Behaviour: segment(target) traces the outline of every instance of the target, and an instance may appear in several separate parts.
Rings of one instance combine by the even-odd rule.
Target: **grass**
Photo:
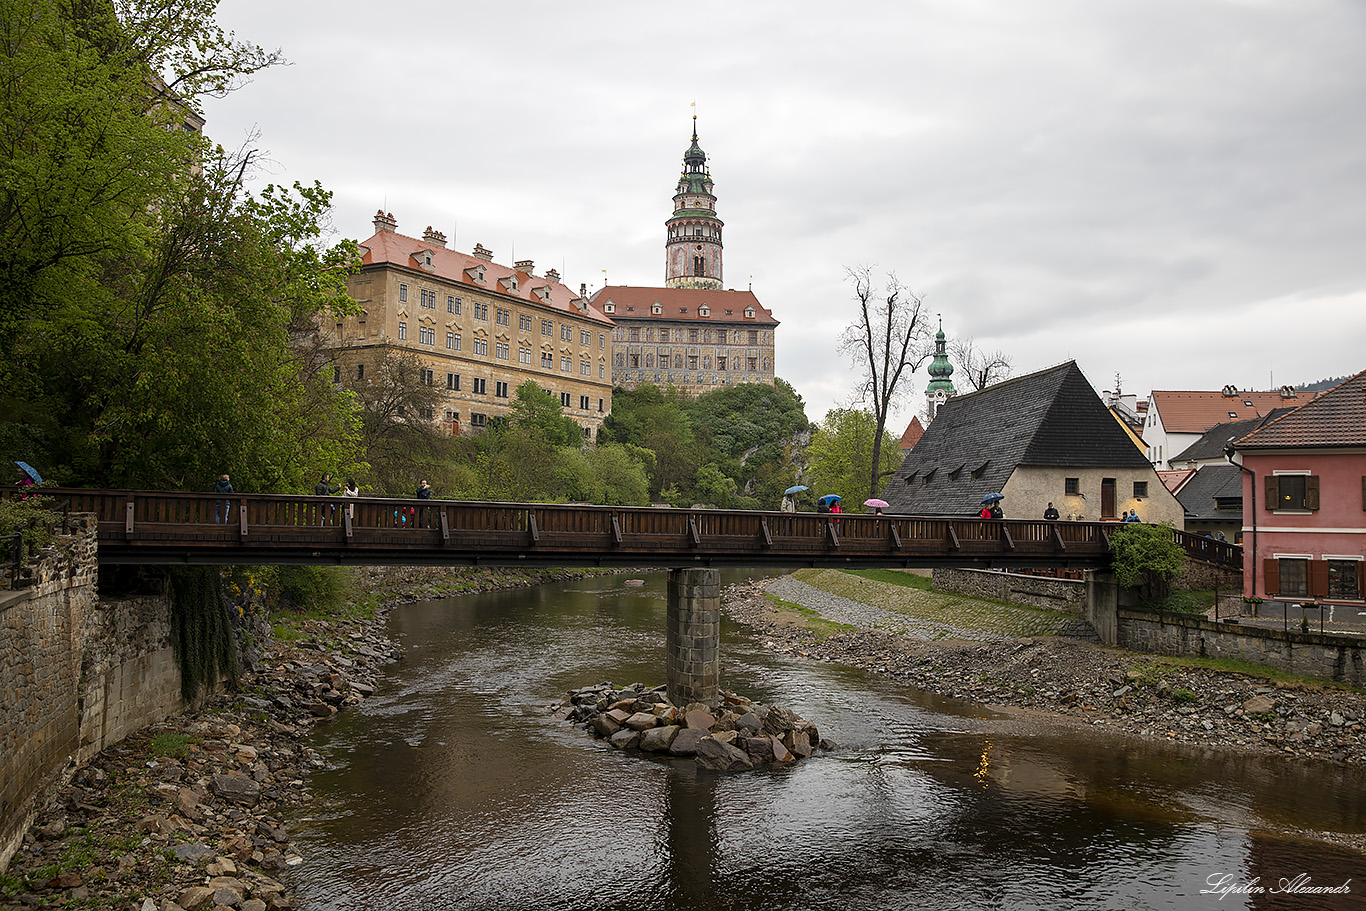
[[[1183,656],[1145,656],[1144,661],[1133,664],[1132,669],[1140,673],[1139,682],[1150,684],[1180,669],[1202,669],[1263,679],[1285,686],[1308,690],[1320,690],[1327,689],[1348,692],[1361,692],[1362,690],[1349,684],[1328,680],[1318,677],[1293,674],[1271,666],[1233,658],[1207,658]]]
[[[152,738],[150,745],[150,751],[153,756],[162,757],[178,757],[186,755],[190,744],[195,742],[199,739],[187,734],[166,732],[157,734]]]
[[[897,585],[927,591],[931,590],[932,580],[928,577],[911,572],[891,569],[862,569],[860,570],[844,570],[847,574],[886,584]]]
[[[819,638],[825,638],[836,633],[850,631],[858,628],[847,624],[827,620],[821,617],[816,611],[794,603],[785,601],[772,595],[765,595],[769,602],[777,609],[797,613],[804,618],[806,628],[810,630]]]
[[[794,573],[795,578],[820,589],[909,618],[950,628],[928,634],[932,638],[939,639],[962,636],[963,631],[991,636],[1028,636],[1053,634],[1061,622],[1071,618],[1071,614],[1043,608],[978,599],[952,593],[932,590],[925,577],[894,570],[861,570],[853,571],[804,569]]]

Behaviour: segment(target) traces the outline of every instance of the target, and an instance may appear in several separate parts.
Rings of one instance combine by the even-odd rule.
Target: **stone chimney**
[[[378,233],[382,231],[396,231],[397,223],[391,212],[387,214],[382,210],[378,210],[373,220],[374,231]]]
[[[446,244],[446,235],[440,231],[434,230],[430,225],[426,227],[423,236],[424,240],[437,246],[444,248]]]
[[[514,262],[514,268],[518,271],[526,273],[528,275],[534,275],[534,261],[530,260],[520,260]]]
[[[580,290],[580,297],[586,299],[588,295],[587,294],[586,283],[581,283]]]
[[[553,269],[548,270],[545,277],[552,282],[559,282],[560,278],[558,271],[552,268]]]
[[[472,255],[476,258],[491,262],[493,254],[491,250],[484,248],[481,243],[476,243],[472,252]]]
[[[1297,398],[1297,392],[1293,386],[1285,385],[1280,388],[1280,395],[1282,399],[1292,399]]]

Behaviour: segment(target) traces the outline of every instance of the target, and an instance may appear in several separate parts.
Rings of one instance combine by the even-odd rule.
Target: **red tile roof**
[[[918,417],[913,417],[908,425],[901,438],[900,443],[900,448],[904,451],[912,449],[923,435],[925,431],[923,425],[919,422]]]
[[[1168,433],[1191,433],[1202,434],[1217,424],[1231,421],[1264,416],[1273,409],[1301,404],[1315,393],[1301,393],[1295,398],[1284,398],[1280,392],[1239,392],[1229,396],[1220,391],[1155,391],[1151,394],[1150,409],[1155,408],[1161,416],[1162,425]]]
[[[1319,447],[1347,447],[1366,446],[1366,370],[1322,393],[1315,399],[1264,425],[1236,442],[1235,449],[1242,450]]]
[[[1182,487],[1197,471],[1193,467],[1188,469],[1166,470],[1159,470],[1157,474],[1168,490],[1174,494],[1178,492]]]
[[[738,322],[776,326],[778,322],[767,308],[763,307],[752,291],[711,290],[657,287],[607,286],[595,293],[591,299],[597,308],[604,311],[609,301],[614,305],[614,312],[607,314],[613,319],[675,320],[695,321],[701,319],[708,319],[719,322]],[[709,317],[700,316],[698,310],[705,304],[710,309]],[[756,315],[751,319],[746,319],[743,312],[752,306]],[[661,304],[661,312],[655,315],[652,311],[654,302]]]
[[[450,249],[428,240],[413,238],[388,230],[382,230],[361,243],[363,264],[396,264],[431,274],[445,281],[466,285],[471,288],[501,293],[549,308],[610,325],[612,321],[588,300],[587,311],[581,311],[573,302],[581,298],[565,284]],[[485,268],[485,283],[481,285],[471,280],[471,271],[480,266]],[[424,251],[432,251],[432,266],[430,270],[422,265]],[[546,287],[550,288],[549,301],[543,298],[541,292]],[[510,281],[516,275],[517,291],[510,290]]]

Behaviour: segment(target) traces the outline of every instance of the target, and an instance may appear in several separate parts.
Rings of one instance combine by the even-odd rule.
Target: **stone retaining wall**
[[[1117,645],[1132,650],[1165,655],[1238,659],[1274,667],[1295,674],[1319,677],[1358,686],[1363,686],[1362,653],[1366,640],[1346,635],[1308,633],[1168,616],[1162,619],[1152,614],[1118,610]]]
[[[932,583],[936,590],[949,591],[974,597],[1073,613],[1079,616],[1083,615],[1087,596],[1086,583],[1081,581],[985,570],[937,567],[933,570]]]
[[[170,602],[166,597],[99,601],[96,592],[98,565],[94,518],[78,515],[71,523],[75,532],[58,539],[30,565],[32,584],[28,589],[0,594],[0,870],[4,870],[33,816],[35,800],[64,770],[91,757],[128,734],[182,708],[179,667],[172,650]]]

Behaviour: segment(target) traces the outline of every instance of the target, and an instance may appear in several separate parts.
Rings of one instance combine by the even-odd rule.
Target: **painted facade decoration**
[[[705,153],[700,148],[694,119],[692,143],[684,154],[683,169],[676,187],[673,215],[666,221],[666,261],[664,287],[608,285],[593,295],[592,305],[615,323],[610,378],[615,385],[630,389],[645,384],[672,385],[693,396],[728,385],[744,383],[774,384],[777,321],[751,290],[740,291],[724,289],[722,262],[722,222],[716,213],[716,199]]]

